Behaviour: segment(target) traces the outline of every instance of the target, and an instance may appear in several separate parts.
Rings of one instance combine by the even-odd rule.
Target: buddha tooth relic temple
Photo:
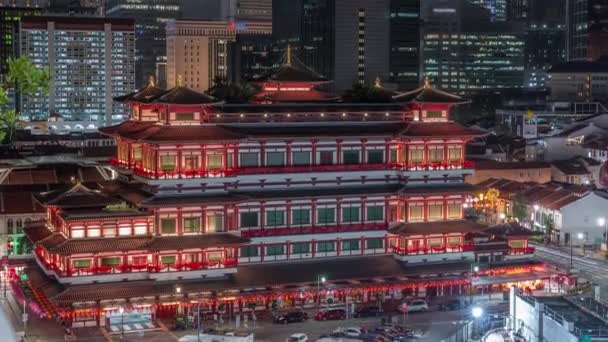
[[[474,171],[472,163],[465,159],[465,143],[486,133],[450,121],[450,109],[467,101],[434,88],[426,81],[422,87],[406,93],[390,93],[377,82],[375,89],[391,96],[383,103],[347,103],[338,96],[320,89],[331,82],[307,68],[288,51],[285,63],[274,72],[257,81],[261,89],[248,104],[225,103],[181,85],[166,91],[152,84],[116,99],[132,106],[131,120],[99,130],[117,141],[118,153],[111,161],[118,179],[91,187],[76,183],[71,189],[42,193],[35,199],[46,208],[46,219],[24,229],[34,246],[37,267],[28,269],[28,283],[48,317],[58,316],[73,326],[116,324],[118,315],[153,326],[155,319],[200,304],[205,310],[229,314],[322,302],[360,302],[387,295],[400,298],[402,290],[438,295],[462,293],[473,286],[490,287],[517,281],[536,281],[550,277],[543,265],[526,260],[534,251],[527,245],[531,232],[513,223],[489,227],[465,219],[464,210],[475,189],[464,183],[464,176]],[[473,263],[480,266],[479,272],[471,273]],[[320,287],[319,275],[327,279]]]

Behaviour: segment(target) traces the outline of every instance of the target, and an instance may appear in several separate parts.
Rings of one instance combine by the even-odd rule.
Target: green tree
[[[217,99],[225,101],[229,103],[246,103],[255,95],[258,90],[255,86],[249,83],[236,84],[227,82],[225,79],[218,77],[214,79],[214,85],[206,92]]]
[[[9,58],[8,63],[8,72],[4,83],[0,85],[0,121],[0,142],[13,142],[15,126],[18,121],[18,113],[16,108],[5,108],[9,102],[8,91],[11,90],[25,96],[43,96],[48,93],[49,85],[49,73],[47,68],[40,68],[34,64],[25,55],[18,58]]]
[[[358,103],[377,103],[392,102],[392,93],[379,86],[372,85],[367,83],[354,83],[351,88],[347,90],[341,95],[345,102]]]
[[[524,194],[517,194],[513,202],[513,217],[517,218],[520,222],[522,222],[526,220],[528,216],[527,213],[527,202],[523,195]]]
[[[552,239],[552,237],[554,229],[554,220],[553,215],[549,214],[543,214],[543,222],[545,227],[545,231],[544,234],[545,242],[550,242]]]

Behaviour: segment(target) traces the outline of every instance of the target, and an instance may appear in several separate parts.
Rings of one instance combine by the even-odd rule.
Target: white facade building
[[[22,99],[22,115],[30,120],[45,120],[50,112],[57,112],[67,120],[90,121],[102,124],[110,124],[114,121],[121,121],[128,117],[128,111],[125,105],[113,103],[112,98],[135,88],[134,53],[135,46],[134,25],[132,19],[111,19],[92,17],[31,17],[22,19],[19,25],[20,35],[20,51],[39,67],[50,69],[49,96],[35,96]]]

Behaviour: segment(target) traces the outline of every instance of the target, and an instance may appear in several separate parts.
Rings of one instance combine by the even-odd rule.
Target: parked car
[[[307,335],[303,333],[297,333],[289,336],[289,337],[287,340],[287,342],[308,342],[309,340]]]
[[[358,337],[365,332],[364,331],[363,329],[359,327],[349,327],[343,328],[345,327],[338,327],[340,328],[336,328],[333,332],[335,334],[340,334],[346,337]]]
[[[425,312],[429,310],[429,308],[427,302],[423,299],[416,299],[407,302],[407,311],[408,313],[421,312]]]
[[[343,309],[327,309],[329,310],[324,310],[320,311],[315,315],[315,319],[318,320],[338,320],[345,319],[346,317],[346,311]]]
[[[302,322],[308,319],[308,314],[302,311],[291,311],[286,313],[276,315],[274,319],[274,322],[280,324],[285,324],[298,322]]]
[[[442,302],[439,306],[439,310],[444,311],[449,311],[458,310],[466,308],[467,305],[460,300],[456,299],[443,303]]]
[[[370,317],[375,317],[380,316],[383,314],[377,306],[370,306],[368,307],[363,307],[356,310],[353,316],[353,317],[357,318]]]

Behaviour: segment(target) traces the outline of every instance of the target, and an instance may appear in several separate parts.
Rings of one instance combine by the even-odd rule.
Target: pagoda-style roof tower
[[[165,93],[166,92],[163,88],[156,87],[155,82],[153,77],[151,76],[146,86],[134,92],[120,96],[114,97],[114,101],[121,102],[142,102],[146,103],[151,101]]]
[[[449,120],[449,113],[452,106],[468,103],[471,102],[457,95],[448,93],[435,88],[431,86],[428,77],[426,77],[423,85],[416,89],[411,91],[394,95],[392,100],[402,103],[407,103],[408,108],[412,111],[415,121],[444,121]]]
[[[321,91],[316,88],[317,86],[331,82],[305,65],[296,57],[292,56],[291,47],[288,47],[281,66],[276,70],[255,80],[261,86],[263,90],[254,96],[253,102],[262,103],[308,102],[328,102],[335,101],[339,99],[338,95]]]

